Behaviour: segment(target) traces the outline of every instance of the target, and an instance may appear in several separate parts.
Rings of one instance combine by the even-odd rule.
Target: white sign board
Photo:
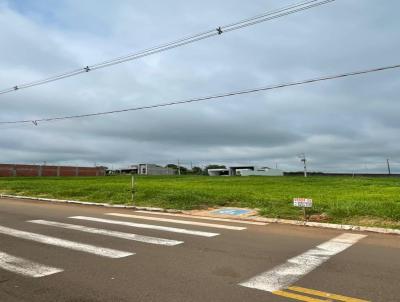
[[[302,198],[294,198],[293,201],[295,207],[312,207],[312,203],[313,203],[312,199]]]

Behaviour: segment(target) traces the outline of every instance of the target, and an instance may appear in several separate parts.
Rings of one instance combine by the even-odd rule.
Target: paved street
[[[307,301],[311,302],[330,301],[378,301],[400,301],[400,237],[393,235],[384,235],[271,224],[263,225],[183,217],[110,208],[69,205],[17,200],[0,199],[0,302],[29,301],[67,301],[71,302],[130,301],[243,301],[262,302]]]

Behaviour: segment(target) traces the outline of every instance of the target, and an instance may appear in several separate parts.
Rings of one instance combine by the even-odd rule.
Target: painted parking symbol
[[[244,209],[236,209],[224,208],[226,209],[221,209],[210,212],[213,214],[222,215],[229,215],[236,216],[246,214],[252,211]]]

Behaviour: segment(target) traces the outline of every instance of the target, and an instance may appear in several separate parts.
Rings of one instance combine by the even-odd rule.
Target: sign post
[[[313,203],[312,199],[302,198],[294,198],[293,201],[293,205],[296,207],[302,207],[303,209],[303,217],[304,221],[307,220],[306,212],[306,208],[311,208],[313,204]]]

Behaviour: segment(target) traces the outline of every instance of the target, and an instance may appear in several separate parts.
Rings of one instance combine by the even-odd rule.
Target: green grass
[[[196,176],[168,176],[164,177],[136,177],[137,183],[137,192],[135,196],[135,204],[140,205],[178,209],[201,209],[217,206],[231,206],[255,208],[260,209],[260,214],[269,217],[296,219],[301,218],[301,210],[292,206],[292,198],[297,197],[305,197],[314,199],[314,207],[309,213],[313,220],[318,220],[324,212],[326,222],[390,227],[400,229],[400,179],[395,178],[333,177],[312,177],[306,178],[294,176],[282,177],[218,177]],[[130,177],[124,176],[112,176],[114,177],[62,178],[0,178],[0,192],[21,195],[98,202],[107,202],[115,204],[130,204]]]

